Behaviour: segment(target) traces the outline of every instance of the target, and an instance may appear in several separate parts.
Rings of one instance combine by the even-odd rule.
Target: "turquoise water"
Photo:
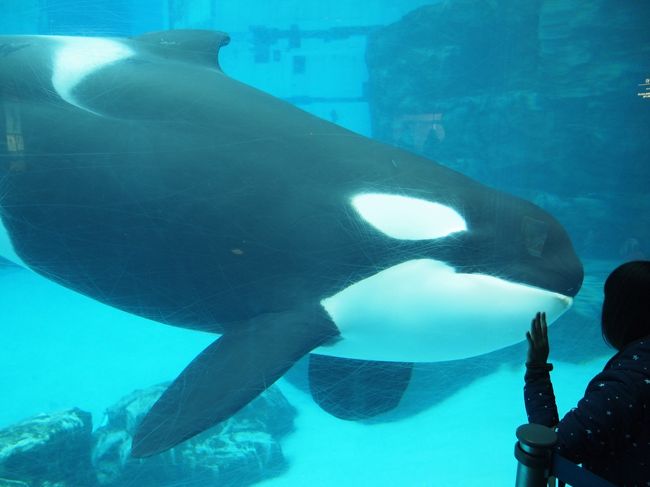
[[[551,327],[551,360],[560,414],[576,404],[589,378],[602,367],[612,352],[603,344],[598,327],[602,285],[607,273],[623,261],[650,256],[649,198],[650,98],[642,96],[650,87],[650,10],[645,3],[537,1],[522,9],[508,0],[485,6],[463,1],[436,3],[412,0],[397,2],[227,1],[104,1],[0,0],[0,34],[35,34],[127,36],[168,29],[208,29],[229,32],[232,41],[218,56],[226,74],[358,133],[418,153],[487,184],[536,203],[557,218],[566,229],[585,268],[585,280],[572,308]],[[259,481],[259,485],[467,485],[505,485],[514,481],[515,463],[512,452],[515,428],[526,421],[522,397],[525,345],[521,343],[477,357],[453,362],[415,364],[410,384],[398,407],[386,415],[362,422],[340,420],[317,407],[306,388],[305,360],[276,383],[297,411],[293,430],[278,440],[286,461],[285,469]],[[105,409],[134,390],[173,379],[214,338],[211,334],[166,326],[118,310],[64,288],[22,268],[0,265],[0,391],[0,428],[36,415],[77,407],[92,413],[95,429],[103,423]],[[191,477],[158,485],[204,485]],[[54,464],[67,461],[55,456],[41,460]],[[242,485],[251,476],[242,468]],[[118,485],[139,485],[137,478]]]

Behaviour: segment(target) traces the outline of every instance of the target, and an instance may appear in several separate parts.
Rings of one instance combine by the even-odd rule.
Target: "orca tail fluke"
[[[237,331],[225,334],[210,345],[190,363],[168,388],[140,423],[133,438],[131,456],[138,458],[148,457],[167,450],[230,417],[261,393],[287,371],[299,358],[338,335],[338,330],[321,307],[311,309],[281,313],[271,313],[256,317]]]

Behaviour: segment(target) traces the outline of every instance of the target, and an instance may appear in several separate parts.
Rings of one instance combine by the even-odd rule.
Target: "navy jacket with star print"
[[[602,372],[595,376],[588,385],[584,396],[575,407],[559,421],[553,390],[548,370],[541,368],[528,368],[525,377],[524,397],[529,422],[557,428],[558,440],[556,451],[561,455],[617,485],[630,486],[650,486],[650,335],[630,344],[607,363]]]

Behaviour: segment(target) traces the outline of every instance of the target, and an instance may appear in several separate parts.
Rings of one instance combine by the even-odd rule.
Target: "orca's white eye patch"
[[[83,79],[93,72],[107,65],[135,55],[131,49],[118,41],[98,38],[79,38],[62,36],[54,38],[61,43],[56,52],[53,61],[53,72],[52,83],[59,96],[73,105],[80,106],[73,96],[72,91]]]
[[[417,198],[388,194],[371,193],[358,195],[352,198],[352,204],[359,214],[374,227],[392,238],[410,240],[438,239],[449,235],[453,233],[468,230],[465,221],[454,209],[441,204]]]

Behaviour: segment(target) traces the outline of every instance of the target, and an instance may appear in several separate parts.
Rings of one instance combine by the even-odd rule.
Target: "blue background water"
[[[389,93],[378,93],[377,62],[366,58],[369,33],[395,22],[414,9],[432,3],[421,0],[351,2],[338,1],[92,0],[74,1],[0,0],[0,34],[16,33],[126,36],[170,28],[201,28],[228,31],[233,41],[220,55],[221,67],[231,76],[287,100],[308,111],[357,131],[431,156],[482,181],[531,199],[555,214],[566,225],[586,266],[586,282],[573,308],[552,329],[551,342],[556,392],[561,413],[576,403],[589,377],[601,368],[611,351],[602,345],[598,325],[602,280],[619,262],[649,255],[650,165],[648,154],[650,100],[637,96],[650,74],[650,39],[640,33],[650,25],[647,8],[602,1],[586,7],[580,2],[534,2],[546,33],[558,33],[559,45],[541,35],[536,40],[548,53],[545,80],[518,72],[517,87],[511,88],[513,66],[521,62],[519,30],[513,29],[510,43],[490,18],[481,19],[472,2],[453,2],[466,18],[454,17],[455,31],[472,28],[485,45],[496,44],[501,53],[500,65],[482,66],[480,54],[472,53],[474,69],[465,80],[475,97],[453,94],[437,103],[443,121],[435,122],[433,146],[420,144],[414,129],[409,140],[397,140],[381,125],[388,115],[380,109],[400,104],[414,84],[388,85]],[[486,357],[445,366],[417,364],[413,381],[394,420],[371,425],[341,421],[320,410],[305,393],[283,379],[280,388],[298,408],[297,430],[282,443],[291,466],[283,476],[264,482],[269,485],[500,485],[512,482],[515,465],[512,453],[515,427],[525,421],[521,392],[525,348],[521,345]],[[0,427],[34,414],[76,406],[92,412],[98,425],[105,407],[133,389],[173,378],[213,338],[200,333],[158,325],[99,304],[17,268],[0,267],[0,391]],[[432,66],[405,61],[404,53],[416,50],[409,35],[393,38],[386,34],[396,62],[409,80],[435,80]],[[528,105],[542,104],[545,120],[502,117],[510,98],[529,94]],[[453,123],[453,103],[480,109],[462,139]],[[541,126],[547,131],[543,141],[521,134]],[[470,151],[478,136],[485,151],[484,161]],[[574,25],[580,33],[561,39],[562,25]],[[392,58],[374,44],[385,67]],[[482,90],[488,72],[493,87],[509,89]],[[608,17],[616,28],[615,36],[604,27]],[[537,157],[542,150],[547,156],[543,165]],[[605,112],[606,100],[614,100]]]

